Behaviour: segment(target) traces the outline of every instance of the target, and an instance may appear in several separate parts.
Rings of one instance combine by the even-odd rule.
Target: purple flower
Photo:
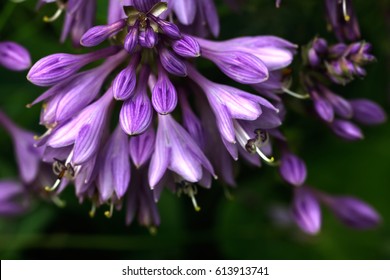
[[[126,206],[126,223],[127,225],[131,224],[137,214],[139,224],[148,227],[150,227],[152,230],[154,226],[159,226],[160,222],[160,218],[155,200],[154,201],[153,193],[148,184],[147,178],[147,174],[145,170],[141,170],[137,175],[132,178],[131,184],[127,193]]]
[[[135,55],[134,57],[126,68],[121,71],[116,77],[113,82],[113,92],[115,99],[120,100],[125,100],[131,97],[135,93],[136,81],[136,69],[138,65],[139,61],[139,56]]]
[[[0,125],[4,127],[12,138],[14,143],[15,154],[17,163],[18,163],[19,173],[23,183],[27,184],[31,184],[38,177],[40,164],[40,159],[42,155],[42,149],[37,148],[34,146],[35,142],[34,138],[34,134],[19,127],[12,122],[4,113],[0,111]]]
[[[350,227],[358,229],[367,229],[375,227],[379,224],[381,219],[379,215],[371,206],[364,202],[360,200],[353,197],[343,196],[327,196],[323,198],[324,203],[331,209],[336,217],[344,224]]]
[[[294,196],[292,208],[292,214],[295,221],[300,228],[305,232],[309,234],[316,234],[319,232],[321,225],[321,211],[319,203],[316,197],[308,187],[299,187],[294,189]]]
[[[100,66],[96,68],[73,75],[67,79],[57,84],[48,90],[39,97],[31,104],[28,106],[31,106],[39,102],[45,101],[46,105],[41,114],[41,123],[44,124],[48,127],[54,126],[71,118],[88,105],[97,97],[105,80],[110,73],[116,68],[123,58],[123,52],[107,59],[107,61]]]
[[[129,153],[134,165],[137,169],[146,164],[154,151],[155,141],[155,131],[153,127],[149,127],[145,132],[141,134],[136,136],[131,136],[129,144]]]
[[[225,140],[231,143],[235,143],[235,135],[233,123],[233,119],[250,120],[255,120],[262,114],[261,105],[277,110],[271,103],[260,97],[253,95],[235,88],[223,85],[216,84],[208,80],[199,73],[192,67],[188,67],[190,78],[196,82],[202,88],[206,95],[217,120],[218,129]]]
[[[47,141],[46,145],[53,148],[60,148],[74,145],[72,150],[70,162],[74,165],[79,165],[85,163],[93,157],[101,146],[102,137],[108,121],[108,111],[113,100],[112,91],[110,88],[105,94],[105,95],[84,109],[73,119],[54,130]]]
[[[172,52],[166,48],[160,48],[159,53],[160,57],[160,61],[165,70],[171,74],[174,75],[178,76],[183,77],[187,76],[187,68],[185,62],[173,52]]]
[[[156,186],[168,169],[174,172],[188,182],[197,182],[201,180],[203,173],[203,169],[207,170],[210,174],[214,175],[214,170],[210,163],[196,143],[186,131],[175,121],[171,115],[159,115],[159,124],[156,138],[155,151],[152,157],[149,169],[149,183],[151,187]]]
[[[92,27],[95,19],[96,7],[96,0],[70,0],[65,3],[64,1],[39,0],[38,5],[36,6],[40,7],[45,4],[55,2],[57,6],[57,10],[52,17],[45,16],[43,21],[49,22],[53,22],[59,18],[63,11],[66,11],[65,21],[64,22],[61,37],[61,42],[64,42],[68,36],[71,36],[73,45],[77,47],[80,45],[80,39],[87,30]]]
[[[122,19],[109,25],[95,26],[91,28],[84,34],[80,40],[80,43],[82,46],[89,47],[95,46],[101,43],[110,37],[114,35],[122,29],[124,28],[126,23],[125,20]]]
[[[64,80],[77,72],[81,68],[86,65],[94,61],[102,58],[106,58],[118,52],[119,49],[115,47],[110,47],[105,49],[94,52],[88,54],[76,55],[62,53],[50,55],[42,59],[35,63],[28,73],[27,77],[29,81],[39,86],[50,86]]]
[[[296,155],[290,153],[285,153],[282,157],[281,159],[281,163],[279,169],[279,171],[283,179],[287,182],[294,186],[298,187],[304,184],[307,174],[306,166],[303,160],[296,156]]]
[[[153,114],[152,104],[147,94],[147,83],[150,72],[148,67],[144,66],[140,75],[138,85],[134,96],[124,102],[120,114],[120,123],[122,128],[127,134],[131,135],[135,135],[143,133],[147,129],[151,123]]]
[[[179,55],[183,57],[197,57],[201,55],[200,47],[199,44],[196,39],[192,37],[187,35],[183,35],[182,38],[174,42],[172,46],[173,50]]]
[[[178,99],[176,90],[164,69],[159,65],[159,74],[158,79],[153,88],[152,95],[152,103],[155,110],[160,114],[168,114],[172,112],[175,108],[177,104],[177,99]]]
[[[350,103],[352,107],[353,113],[353,118],[358,122],[367,125],[371,125],[380,124],[386,121],[386,114],[382,108],[377,104],[369,100],[365,99],[355,99],[350,101]]]
[[[352,123],[352,122],[341,120],[335,120],[331,125],[331,127],[334,133],[338,136],[346,140],[352,141],[359,140],[363,138],[363,135],[359,127]]]
[[[112,197],[115,193],[116,198],[120,199],[124,196],[129,186],[130,180],[130,162],[128,150],[128,137],[118,125],[108,141],[103,151],[100,168],[98,176],[98,188],[100,197],[102,201],[106,201]]]
[[[6,180],[2,180],[0,183],[0,216],[5,217],[13,216],[17,216],[23,214],[27,211],[29,202],[28,199],[28,195],[22,184],[18,182],[14,181]]]
[[[200,35],[206,37],[209,32],[215,37],[219,36],[220,28],[219,19],[216,7],[213,0],[172,0],[168,0],[169,5],[173,10],[177,16],[180,23],[184,25],[183,29],[184,29],[190,33]]]
[[[326,13],[330,24],[335,34],[339,41],[357,41],[360,37],[360,31],[356,15],[352,5],[352,0],[325,0],[326,6]]]
[[[30,56],[28,52],[25,48],[20,45],[13,42],[0,42],[0,65],[11,70],[16,71],[22,71],[28,69],[31,65],[31,60]]]
[[[222,42],[213,42],[198,38],[197,40],[201,47],[202,55],[208,59],[213,61],[225,74],[239,82],[243,83],[254,84],[262,82],[268,79],[268,72],[280,69],[289,65],[292,61],[296,46],[279,38],[270,36],[259,36],[257,37],[244,37]]]

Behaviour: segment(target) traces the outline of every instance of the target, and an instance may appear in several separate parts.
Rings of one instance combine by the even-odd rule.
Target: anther
[[[343,2],[342,1],[343,15],[345,20],[347,23],[350,19],[350,16],[348,15],[347,8],[347,0],[342,0]]]
[[[190,197],[195,210],[195,211],[199,212],[201,209],[198,205],[195,196],[197,193],[197,187],[185,181],[183,181],[179,183],[180,189],[178,190],[178,194],[180,197],[181,193],[183,193]]]
[[[64,9],[64,8],[59,7],[56,11],[51,17],[46,16],[45,15],[43,19],[44,21],[45,22],[52,22],[58,19],[61,15]]]
[[[54,204],[58,207],[60,208],[64,208],[66,206],[66,202],[58,197],[59,196],[53,196],[51,199]]]
[[[257,154],[269,165],[271,166],[275,166],[279,165],[279,162],[277,161],[275,161],[274,157],[270,157],[270,158],[265,155],[261,150],[261,149],[257,147],[256,150]]]
[[[104,212],[104,214],[107,218],[111,218],[113,214],[114,206],[114,204],[112,200],[111,199],[110,206],[109,210]]]
[[[96,211],[96,204],[94,203],[92,203],[91,210],[90,209],[89,214],[90,218],[94,218]]]
[[[52,192],[56,190],[59,186],[61,182],[61,178],[57,178],[55,182],[52,187],[47,186],[45,187],[45,191],[50,192]]]
[[[296,93],[284,87],[282,87],[283,92],[298,99],[309,99],[310,97],[310,95],[308,94],[302,94]]]

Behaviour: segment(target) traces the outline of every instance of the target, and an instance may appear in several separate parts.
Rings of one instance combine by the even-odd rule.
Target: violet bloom
[[[126,204],[126,223],[127,225],[131,224],[135,217],[137,217],[140,224],[149,228],[153,234],[155,227],[160,225],[160,218],[153,194],[148,184],[147,174],[146,170],[142,169],[137,174],[132,180],[131,184],[127,193]]]
[[[296,46],[289,42],[276,37],[268,36],[259,36],[255,37],[244,37],[222,42],[214,42],[198,38],[197,40],[201,48],[202,56],[212,61],[228,76],[238,82],[246,84],[255,84],[263,82],[267,80],[269,76],[269,71],[274,71],[288,66],[292,61]]]
[[[311,190],[307,187],[303,187],[294,189],[294,198],[293,202],[292,211],[293,218],[299,227],[305,232],[309,234],[316,234],[319,232],[321,225],[321,211],[319,203],[316,197]]]
[[[214,170],[210,163],[201,150],[187,132],[169,115],[159,115],[159,124],[156,137],[155,151],[152,157],[149,170],[149,182],[152,188],[157,185],[157,184],[162,178],[167,169],[171,170],[188,182],[198,182],[202,177],[203,172],[208,172],[214,176]]]
[[[0,180],[0,217],[10,217],[17,216],[23,214],[28,210],[29,200],[28,194],[23,186],[20,182],[8,180]]]
[[[252,164],[260,167],[260,160],[253,152],[257,153],[264,161],[272,163],[272,145],[268,138],[281,123],[280,110],[265,98],[232,87],[211,82],[200,74],[191,62],[201,55],[213,61],[229,76],[242,83],[254,83],[258,85],[266,80],[269,72],[280,71],[291,63],[296,46],[282,39],[270,36],[260,37],[246,37],[219,43],[199,39],[183,33],[180,27],[171,22],[167,14],[172,11],[164,1],[135,1],[132,6],[124,6],[124,13],[113,12],[108,24],[92,27],[81,37],[81,43],[89,48],[110,39],[116,46],[81,55],[57,54],[44,58],[34,65],[28,76],[34,84],[52,87],[34,101],[32,105],[42,101],[46,102],[41,115],[41,123],[49,129],[37,143],[44,148],[44,157],[52,163],[58,177],[47,191],[59,191],[63,184],[73,182],[80,201],[92,201],[91,216],[95,213],[97,207],[108,203],[110,208],[106,216],[111,217],[114,208],[119,209],[123,206],[123,198],[133,201],[142,200],[143,224],[158,224],[155,211],[155,205],[149,198],[150,190],[134,191],[134,178],[141,177],[146,189],[153,189],[152,196],[156,202],[165,187],[178,194],[183,193],[190,197],[196,210],[200,209],[195,199],[197,184],[206,188],[211,187],[212,177],[216,178],[213,163],[222,180],[229,185],[234,185],[232,159],[237,160],[239,155]],[[196,87],[182,79],[188,75],[201,90],[197,89],[193,99],[199,100],[206,97],[205,105],[195,109],[189,102],[190,93]],[[121,108],[115,131],[111,132],[109,124],[113,113],[112,106],[115,102],[120,102]],[[106,59],[101,65],[83,72],[78,71],[85,65],[99,59]],[[112,80],[111,87],[103,96],[99,95],[110,74],[119,72]],[[224,58],[215,48],[227,45],[235,55]],[[198,115],[207,105],[212,116]],[[134,216],[134,206],[130,206],[128,221]],[[176,113],[179,106],[182,111],[182,118]],[[218,144],[218,148],[210,149],[210,144]],[[136,168],[129,167],[130,158]],[[127,145],[127,134],[131,138]],[[220,134],[214,132],[216,127]]]
[[[30,56],[28,52],[25,48],[18,44],[13,42],[6,41],[4,42],[0,42],[0,65],[10,70],[17,71],[22,71],[28,69],[31,65],[31,60]]]
[[[220,28],[219,19],[216,7],[213,0],[168,0],[168,2],[172,8],[186,32],[204,37],[206,37],[209,32],[215,37],[219,36]]]
[[[336,217],[344,224],[350,227],[357,229],[369,229],[378,226],[381,220],[379,214],[371,206],[364,202],[356,198],[347,196],[334,196],[326,195],[322,194],[320,197],[324,203],[326,205],[330,208]]]
[[[74,46],[80,46],[80,38],[87,30],[93,26],[95,20],[96,6],[96,0],[71,0],[67,1],[61,0],[57,1],[45,0],[40,0],[38,4],[38,8],[44,4],[55,2],[57,6],[57,10],[53,16],[49,17],[44,17],[44,21],[51,22],[57,20],[65,10],[66,13],[61,36],[60,40],[63,42],[70,36],[72,40]]]
[[[0,111],[0,125],[5,128],[8,133],[12,138],[13,142],[14,142],[15,154],[19,169],[19,173],[24,184],[30,184],[37,178],[39,171],[40,163],[40,159],[42,155],[42,149],[37,148],[34,146],[35,142],[34,138],[34,134],[19,127],[10,120],[4,113]]]
[[[304,85],[314,104],[314,110],[318,117],[328,125],[337,136],[350,141],[359,140],[363,138],[363,134],[360,128],[355,122],[367,125],[379,124],[385,121],[386,116],[382,108],[373,102],[368,100],[363,100],[355,102],[349,100],[331,91],[325,84],[326,82],[340,84],[344,85],[350,82],[356,77],[361,77],[366,75],[364,66],[375,59],[371,52],[371,45],[364,42],[356,42],[349,45],[342,43],[330,46],[323,38],[316,38],[311,43],[307,51],[304,55],[308,67],[307,72],[303,75],[304,79]]]
[[[352,5],[352,0],[325,0],[326,8],[326,14],[329,22],[335,34],[339,41],[355,41],[360,39],[360,31],[359,26],[356,15],[354,9]]]
[[[279,169],[282,178],[286,181],[292,185],[297,187],[301,186],[305,182],[307,174],[306,166],[305,164],[300,158],[293,154],[289,153],[285,153],[282,157],[281,159],[281,163]]]
[[[306,55],[306,59],[310,67],[321,74],[325,74],[333,82],[339,84],[346,84],[353,80],[356,77],[363,77],[367,74],[363,66],[375,60],[375,58],[371,53],[372,45],[365,42],[355,42],[349,45],[342,43],[329,46],[325,40],[321,38],[316,38],[310,45]]]

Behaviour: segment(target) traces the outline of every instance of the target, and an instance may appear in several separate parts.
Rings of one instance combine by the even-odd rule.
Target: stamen
[[[52,132],[53,128],[49,128],[45,133],[40,136],[36,135],[34,136],[34,140],[40,140],[48,136]]]
[[[310,95],[308,94],[302,94],[296,93],[284,87],[282,89],[285,93],[298,99],[309,99],[310,97]]]
[[[47,186],[45,187],[45,191],[50,192],[52,192],[56,190],[60,184],[61,182],[61,178],[57,178],[55,182],[52,187]]]
[[[261,148],[256,147],[256,151],[259,156],[268,164],[272,166],[276,166],[280,163],[279,162],[275,162],[275,161],[274,157],[269,158],[259,149]]]
[[[347,10],[347,5],[346,0],[343,0],[342,5],[344,18],[347,23],[350,19],[350,15],[349,17]]]
[[[198,205],[195,196],[197,193],[197,187],[188,182],[184,181],[183,181],[179,183],[180,187],[178,191],[178,196],[180,196],[182,192],[183,193],[190,197],[194,207],[195,211],[199,212],[201,209]]]
[[[198,205],[196,200],[195,197],[194,193],[192,192],[192,188],[191,191],[190,190],[189,195],[191,198],[195,211],[199,212],[201,209]]]
[[[94,218],[96,211],[96,204],[94,203],[92,203],[92,206],[90,212],[89,210],[89,214],[90,218]]]
[[[61,15],[64,9],[62,8],[58,8],[54,14],[50,17],[46,16],[45,15],[43,19],[44,21],[45,22],[52,22],[58,19]]]
[[[107,218],[111,218],[113,214],[114,206],[114,204],[112,200],[111,199],[109,211],[105,211],[104,214]]]
[[[66,206],[66,202],[58,197],[59,196],[53,196],[51,199],[54,204],[58,207],[60,208],[64,208]]]

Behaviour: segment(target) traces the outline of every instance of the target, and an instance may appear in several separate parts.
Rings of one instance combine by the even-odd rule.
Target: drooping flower
[[[28,69],[31,65],[31,59],[29,54],[27,50],[22,46],[16,43],[8,41],[3,41],[5,42],[0,42],[0,65],[10,70],[17,71],[22,71]]]

